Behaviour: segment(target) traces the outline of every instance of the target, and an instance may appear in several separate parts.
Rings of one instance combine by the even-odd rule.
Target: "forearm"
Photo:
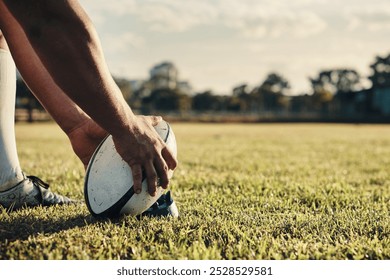
[[[53,0],[0,0],[0,29],[3,29],[6,38],[12,38],[8,41],[12,53],[18,48],[18,40],[11,37],[12,29],[9,22],[1,16],[6,9],[19,23],[40,60],[60,89],[68,96],[102,128],[113,136],[115,147],[122,159],[126,161],[131,168],[135,192],[140,193],[142,189],[142,183],[145,173],[149,193],[155,195],[158,177],[163,188],[167,188],[169,183],[168,170],[176,168],[177,162],[173,154],[153,128],[152,123],[146,118],[137,118],[128,106],[110,74],[103,57],[99,41],[89,19],[76,0],[63,1]]]
[[[99,41],[89,19],[76,1],[58,1],[54,0],[48,1],[36,0],[34,1],[4,1],[9,11],[17,18],[19,23],[43,64],[59,88],[64,92],[101,126],[112,134],[118,133],[126,126],[131,125],[131,120],[134,116],[124,100],[120,91],[111,77],[103,57]],[[0,19],[11,49],[17,50],[20,41],[14,40],[12,34],[12,24]]]
[[[18,70],[22,74],[23,78],[32,92],[66,134],[68,134],[75,129],[90,119],[59,87],[55,83],[46,69],[42,64],[38,57],[17,21],[8,13],[2,13],[2,15],[9,24],[13,31],[11,33],[9,38],[12,42],[18,40],[18,44],[19,48],[15,48],[12,54],[15,62],[18,66]]]

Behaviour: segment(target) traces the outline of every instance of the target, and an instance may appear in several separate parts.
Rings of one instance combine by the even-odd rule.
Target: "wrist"
[[[122,105],[120,110],[118,110],[117,117],[112,121],[108,130],[107,131],[114,137],[119,137],[123,136],[124,133],[133,132],[137,129],[137,121],[136,116],[131,109],[126,103]]]

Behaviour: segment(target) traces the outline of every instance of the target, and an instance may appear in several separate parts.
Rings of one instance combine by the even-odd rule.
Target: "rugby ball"
[[[111,135],[108,135],[97,148],[91,158],[87,168],[84,185],[84,195],[87,206],[92,215],[98,217],[116,217],[124,214],[136,216],[142,213],[152,206],[165,191],[162,187],[158,187],[155,196],[151,196],[147,190],[147,183],[145,178],[143,178],[142,185],[142,190],[140,194],[134,193],[132,173],[130,167],[121,157],[117,152]],[[177,149],[175,136],[169,124],[165,121],[161,121],[154,127],[159,136],[162,138],[175,157],[177,157]],[[169,178],[173,176],[173,171],[169,170]]]

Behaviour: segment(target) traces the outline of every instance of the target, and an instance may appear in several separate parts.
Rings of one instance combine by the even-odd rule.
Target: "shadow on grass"
[[[104,227],[104,224],[123,225],[123,219],[119,218],[107,219],[109,218],[97,218],[91,215],[84,207],[76,206],[65,206],[45,207],[29,209],[24,209],[8,212],[0,206],[0,260],[10,259],[9,255],[13,247],[17,248],[26,243],[26,246],[33,246],[34,241],[32,239],[49,236],[75,229],[77,234],[82,233],[87,227],[92,226]],[[57,237],[55,238],[61,238],[61,236]]]
[[[24,213],[5,220],[0,220],[0,244],[6,240],[10,242],[17,240],[21,241],[26,240],[30,237],[40,234],[52,234],[75,228],[82,228],[89,225],[101,222],[101,220],[96,220],[93,216],[86,214],[81,214],[69,216],[65,215],[63,217],[58,217],[51,219],[29,213],[26,216]]]

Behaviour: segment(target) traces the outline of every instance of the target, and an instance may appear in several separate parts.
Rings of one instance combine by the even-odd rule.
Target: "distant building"
[[[188,95],[193,95],[193,89],[188,81],[179,81],[179,75],[178,70],[174,64],[170,62],[163,62],[156,65],[150,70],[150,76],[149,80],[143,83],[143,87],[147,88],[151,91],[161,89],[165,89],[178,90],[182,93]],[[144,84],[148,84],[147,86]]]
[[[175,89],[177,88],[178,78],[178,71],[177,69],[172,63],[168,62],[163,62],[153,67],[150,71],[150,81],[154,89]]]
[[[189,82],[185,81],[178,81],[177,84],[177,89],[182,93],[187,95],[191,95],[193,94],[193,90]]]
[[[169,62],[163,62],[152,67],[149,71],[150,75],[149,79],[141,80],[131,80],[130,85],[132,92],[132,96],[129,101],[133,108],[139,109],[143,108],[150,98],[156,98],[156,96],[153,97],[154,93],[160,94],[164,92],[173,92],[183,94],[189,96],[193,95],[193,89],[188,81],[182,81],[178,80],[178,71],[176,67],[173,63]]]

